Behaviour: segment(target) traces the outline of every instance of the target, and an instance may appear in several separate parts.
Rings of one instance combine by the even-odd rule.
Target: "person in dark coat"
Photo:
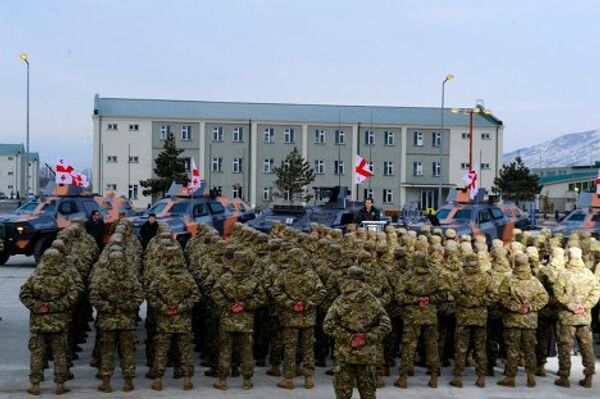
[[[100,251],[104,248],[104,244],[105,226],[102,216],[99,211],[95,210],[92,212],[89,220],[85,222],[85,228],[88,234],[90,234],[94,239]]]
[[[378,209],[374,207],[374,202],[372,198],[366,198],[364,205],[358,213],[355,218],[355,223],[359,225],[364,221],[380,221],[380,213]]]
[[[144,249],[146,248],[150,240],[155,237],[158,231],[158,225],[155,213],[150,213],[147,221],[141,226],[140,235],[141,239],[141,243]]]

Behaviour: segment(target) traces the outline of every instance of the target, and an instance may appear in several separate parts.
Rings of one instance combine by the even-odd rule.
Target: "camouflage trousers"
[[[320,308],[317,312],[317,316],[315,330],[315,346],[314,350],[316,359],[320,362],[325,362],[325,361],[329,354],[332,346],[332,342],[331,338],[324,333],[322,326],[324,320],[327,313]]]
[[[547,362],[547,358],[550,351],[554,351],[556,349],[552,338],[557,336],[557,319],[544,318],[540,317],[538,321],[538,327],[536,335],[537,339],[536,350],[536,358],[538,366],[543,366]],[[551,345],[555,347],[551,349]]]
[[[283,357],[283,336],[278,319],[275,315],[273,318],[274,330],[274,334],[272,338],[270,344],[269,359],[271,366],[277,366],[281,365]]]
[[[536,342],[536,329],[506,328],[504,332],[506,351],[506,375],[509,377],[515,377],[517,374],[519,361],[522,353],[525,359],[525,366],[528,374],[532,374],[535,373],[536,365],[536,358],[535,354]]]
[[[42,382],[44,370],[44,365],[47,353],[51,352],[54,366],[54,381],[57,383],[65,382],[68,370],[67,363],[67,332],[53,333],[47,333],[31,332],[28,347],[30,351],[30,382],[35,384]]]
[[[268,308],[266,307],[261,307],[254,312],[254,330],[253,337],[254,345],[253,354],[257,362],[265,360],[269,352],[269,345],[273,337],[276,333],[273,329],[272,317]],[[222,345],[220,345],[221,349]]]
[[[204,360],[209,362],[212,365],[216,366],[219,355],[219,315],[217,307],[211,300],[204,301],[205,305],[203,310],[204,320],[202,328],[203,334],[203,352]]]
[[[403,345],[400,370],[400,375],[408,375],[414,366],[414,360],[420,336],[424,342],[426,359],[426,364],[431,372],[438,374],[440,366],[439,361],[438,344],[439,340],[438,329],[438,325],[423,325],[408,323],[405,322],[403,329],[402,343]]]
[[[114,364],[113,359],[115,350],[118,346],[118,351],[121,358],[120,364],[124,378],[134,378],[135,374],[135,354],[136,330],[102,330],[100,346],[101,347],[100,364],[100,374],[104,377],[111,377],[114,372]]]
[[[154,339],[154,359],[152,369],[152,374],[157,377],[161,377],[164,376],[168,361],[168,353],[171,346],[172,339],[175,339],[181,358],[181,364],[180,366],[184,376],[193,376],[194,372],[194,364],[192,358],[193,345],[192,340],[192,335],[189,333],[156,333]]]
[[[452,343],[454,342],[453,335],[455,331],[456,325],[456,320],[454,314],[448,315],[442,315],[438,314],[438,324],[439,344],[438,353],[439,351],[439,356],[442,361],[447,360],[449,356],[453,353]]]
[[[219,378],[226,378],[229,374],[231,368],[232,352],[234,345],[240,356],[240,373],[245,378],[251,378],[253,375],[253,333],[244,333],[220,331],[219,336],[220,349],[219,351],[218,368]]]
[[[296,369],[296,360],[297,350],[300,349],[301,358],[303,362],[304,376],[312,376],[314,373],[314,327],[302,328],[294,328],[288,327],[283,329],[282,336],[284,351],[283,374],[285,378],[294,378]]]
[[[572,326],[559,324],[558,329],[558,342],[559,368],[558,375],[568,377],[571,370],[571,354],[573,339],[576,337],[582,357],[582,363],[584,367],[584,375],[591,375],[595,374],[595,360],[593,348],[592,331],[589,325]]]
[[[486,376],[487,364],[486,344],[487,334],[486,327],[479,326],[457,325],[455,332],[455,363],[454,376],[462,376],[464,373],[466,362],[466,358],[471,338],[473,342],[474,355],[476,363],[476,374],[479,376]]]
[[[146,336],[145,345],[146,362],[149,367],[153,364],[154,350],[154,345],[155,339],[154,339],[156,327],[155,312],[149,305],[147,311],[145,323]]]
[[[503,358],[505,355],[506,349],[504,345],[504,329],[502,319],[497,317],[488,317],[487,326],[487,337],[486,348],[488,369],[492,369],[496,366],[498,358]]]
[[[358,388],[361,399],[376,399],[376,366],[372,365],[353,364],[338,362],[334,369],[334,388],[337,399],[351,399],[354,386]]]

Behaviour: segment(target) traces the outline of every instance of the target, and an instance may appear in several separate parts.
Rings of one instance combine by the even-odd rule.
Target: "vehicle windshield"
[[[31,213],[36,209],[39,204],[39,201],[30,201],[24,204],[15,211],[16,214],[27,214]]]
[[[583,222],[585,218],[586,215],[583,213],[573,213],[575,214],[571,214],[566,220],[570,222]]]
[[[176,215],[183,214],[187,211],[188,205],[187,203],[183,202],[179,202],[174,204],[173,205],[169,210],[169,213],[172,214]]]
[[[471,219],[471,210],[469,209],[458,209],[454,215],[453,220],[465,221]],[[447,218],[450,214],[452,210],[453,209],[440,209],[436,214],[437,219],[439,220],[443,220]]]
[[[56,203],[54,200],[49,203],[45,204],[41,210],[43,213],[50,214],[54,214],[56,211]]]
[[[157,215],[161,213],[163,211],[167,204],[167,202],[159,202],[149,209],[148,213],[154,213]]]

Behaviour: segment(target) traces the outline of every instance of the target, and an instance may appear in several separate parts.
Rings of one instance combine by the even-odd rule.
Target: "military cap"
[[[304,251],[298,248],[294,248],[289,251],[288,255],[290,259],[300,261],[304,259],[305,255]]]
[[[582,252],[581,248],[577,247],[570,247],[568,251],[569,260],[570,259],[581,259],[582,257]]]
[[[528,259],[527,255],[520,251],[518,252],[516,252],[514,256],[515,265],[517,266],[528,265]]]
[[[125,258],[123,252],[119,251],[114,251],[116,252],[111,252],[108,256],[109,260],[112,261],[123,261]]]
[[[64,254],[64,252],[65,254],[67,249],[65,244],[63,240],[61,239],[56,239],[52,242],[51,247],[55,249]]]
[[[348,268],[346,273],[349,279],[364,281],[365,277],[365,273],[364,269],[358,266],[352,266]]]
[[[455,230],[451,228],[448,228],[445,233],[445,237],[448,239],[455,239],[457,236],[457,234]]]

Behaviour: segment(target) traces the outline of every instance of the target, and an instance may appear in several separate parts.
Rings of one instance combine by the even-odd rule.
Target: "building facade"
[[[39,190],[38,181],[39,183],[39,155],[31,152],[27,158],[23,144],[0,144],[0,192],[9,198],[25,198],[29,193],[38,194]]]
[[[596,182],[600,167],[600,162],[597,162],[593,165],[571,166],[560,167],[540,168],[531,169],[531,172],[539,177],[539,183],[541,187],[540,194],[540,206],[542,211],[551,212],[557,210],[561,212],[573,210],[576,205],[579,192],[596,192]]]
[[[438,207],[438,186],[443,188],[443,200],[449,188],[464,185],[463,178],[468,169],[469,120],[467,116],[444,110],[444,130],[440,129],[441,110],[437,108],[251,103],[105,98],[96,95],[94,105],[94,138],[93,183],[98,192],[112,191],[129,196],[136,207],[146,207],[151,199],[143,196],[139,181],[153,176],[153,161],[163,148],[163,140],[170,135],[174,135],[178,147],[184,150],[182,157],[195,160],[208,187],[217,187],[229,197],[240,197],[254,205],[263,207],[269,204],[274,188],[274,170],[295,147],[316,171],[314,186],[349,186],[353,201],[373,197],[376,203],[386,208],[398,208],[410,202],[419,208]],[[473,161],[479,174],[481,186],[489,188],[501,165],[503,132],[503,123],[492,115],[476,114],[474,118]],[[353,184],[354,159],[357,153],[371,162],[375,176],[360,185]]]

